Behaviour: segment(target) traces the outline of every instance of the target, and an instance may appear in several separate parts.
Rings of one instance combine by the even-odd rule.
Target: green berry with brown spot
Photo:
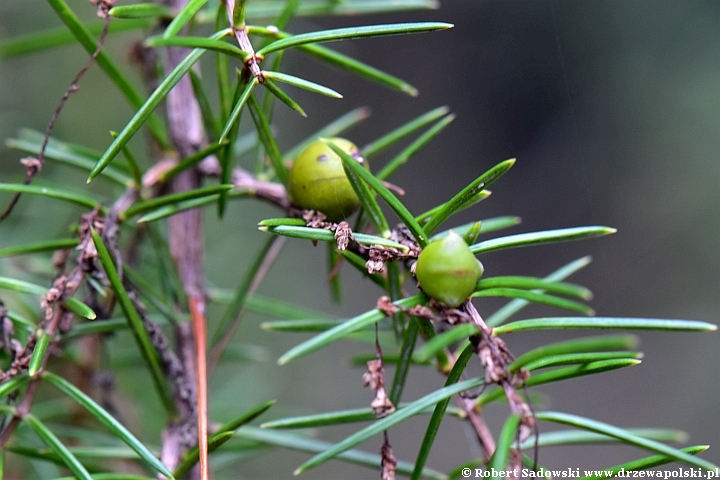
[[[484,268],[471,251],[464,239],[453,231],[450,231],[447,236],[429,243],[420,253],[415,268],[415,275],[423,292],[429,296],[450,307],[457,307],[470,297],[483,273]]]
[[[324,213],[329,221],[338,222],[352,214],[359,207],[359,200],[345,173],[342,160],[325,142],[319,140],[309,145],[295,160],[290,170],[289,189],[290,195],[294,203],[301,208],[315,210]],[[367,164],[356,145],[344,138],[332,138],[328,140],[335,144],[367,168]]]

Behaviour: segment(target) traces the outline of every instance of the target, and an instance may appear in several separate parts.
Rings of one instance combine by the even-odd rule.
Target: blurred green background
[[[342,101],[291,91],[308,113],[307,120],[279,105],[275,116],[279,145],[285,150],[333,119],[358,106],[372,107],[372,117],[347,135],[361,146],[427,110],[446,104],[458,118],[392,180],[406,190],[405,202],[414,213],[423,211],[447,199],[482,172],[505,158],[518,158],[516,166],[494,186],[492,197],[457,217],[458,223],[512,213],[524,219],[511,233],[569,226],[601,224],[618,228],[616,235],[588,241],[482,255],[487,274],[543,275],[580,256],[592,254],[594,262],[572,279],[594,290],[592,305],[599,315],[695,319],[717,323],[720,302],[720,2],[680,0],[445,1],[439,10],[367,17],[296,19],[288,28],[294,32],[338,26],[405,21],[446,21],[456,24],[452,30],[429,34],[338,43],[331,47],[406,79],[421,91],[417,99],[389,91],[296,54],[286,55],[286,70],[324,84],[345,94]],[[539,389],[548,397],[543,407],[586,416],[624,427],[670,427],[687,431],[693,444],[711,444],[705,458],[720,463],[720,381],[720,336],[716,333],[649,334],[640,333],[644,363],[636,367]],[[350,354],[370,351],[365,344],[343,343],[280,368],[274,359],[306,336],[265,332],[259,328],[263,316],[247,315],[236,335],[237,342],[262,346],[264,357],[259,361],[223,364],[211,379],[213,420],[224,421],[253,405],[272,398],[279,399],[267,418],[368,405],[373,395],[362,387],[361,370],[347,365]],[[23,57],[0,60],[0,138],[8,138],[24,127],[43,130],[62,93],[88,56],[75,45]],[[344,302],[339,306],[331,303],[326,289],[325,249],[292,239],[259,292],[346,318],[374,307],[379,291],[350,270],[344,271]],[[233,288],[266,237],[254,227],[259,220],[278,215],[273,209],[252,200],[232,204],[223,222],[208,208],[207,269],[211,284]],[[63,112],[53,135],[102,150],[109,144],[108,130],[119,130],[133,113],[101,71],[93,67]],[[11,218],[0,225],[0,247],[67,234],[67,224],[77,220],[78,210],[25,196]],[[138,406],[151,384],[141,369],[123,369],[117,380],[116,401],[134,432],[161,425],[160,411],[154,400]],[[46,3],[38,0],[3,0],[0,4],[0,40],[61,24]],[[600,468],[638,457],[640,451],[617,447],[591,447],[541,450],[539,461],[549,468]],[[219,470],[216,478],[285,479],[308,455],[278,449]],[[445,471],[479,454],[470,431],[459,421],[446,419],[427,465]],[[414,460],[427,418],[417,418],[389,433],[397,458]],[[1,260],[0,275],[50,280],[49,259],[22,258]],[[375,479],[376,472],[332,462],[303,474],[303,478]],[[412,370],[404,398],[411,400],[441,386],[444,379],[431,369]],[[505,338],[516,355],[540,344],[584,333],[516,333]],[[36,182],[62,183],[85,190],[85,175],[48,163]],[[0,182],[22,181],[21,155],[0,145]],[[129,42],[143,37],[139,32],[112,36],[106,49],[118,59],[125,58]],[[319,439],[337,441],[356,429],[344,427],[318,431]],[[490,425],[497,431],[507,412],[502,404],[486,410]],[[93,20],[94,12],[88,1],[67,1],[84,19]],[[132,345],[120,338],[109,345],[119,359]],[[215,85],[209,55],[202,67],[207,83]],[[526,318],[556,313],[539,307],[522,312]],[[113,198],[101,183],[88,187],[102,198]],[[131,145],[139,157],[146,155],[140,134]],[[481,315],[500,304],[477,299]],[[362,445],[365,450],[378,451],[379,440]],[[148,429],[142,437],[157,444],[158,438]]]

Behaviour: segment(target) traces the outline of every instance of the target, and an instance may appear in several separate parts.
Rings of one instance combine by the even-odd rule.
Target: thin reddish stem
[[[200,472],[201,480],[209,480],[208,455],[208,414],[207,373],[206,350],[207,350],[206,327],[206,322],[204,314],[205,305],[203,300],[199,298],[191,298],[189,301],[191,320],[194,334],[196,351],[197,407],[198,440]]]

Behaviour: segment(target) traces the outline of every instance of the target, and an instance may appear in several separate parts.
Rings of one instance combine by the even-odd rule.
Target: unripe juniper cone
[[[420,254],[416,263],[415,274],[420,286],[424,293],[450,307],[458,307],[472,294],[484,270],[482,265],[473,254],[463,238],[451,230],[447,236],[432,242],[425,247]]]
[[[308,146],[297,158],[291,166],[289,184],[290,196],[295,204],[301,208],[316,210],[325,214],[328,220],[335,222],[341,221],[354,212],[359,207],[359,200],[345,173],[341,159],[324,141],[316,141]],[[332,138],[328,141],[335,144],[367,168],[367,163],[354,143],[342,138]]]

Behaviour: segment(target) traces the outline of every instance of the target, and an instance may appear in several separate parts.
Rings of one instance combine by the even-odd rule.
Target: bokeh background
[[[341,114],[360,106],[372,107],[372,118],[347,134],[360,146],[432,108],[446,104],[458,118],[392,180],[407,191],[405,199],[412,212],[421,212],[445,200],[489,167],[507,158],[518,158],[515,168],[492,187],[493,196],[457,217],[457,223],[513,213],[524,219],[511,233],[600,223],[618,228],[618,234],[593,240],[487,254],[482,257],[487,274],[545,275],[571,260],[590,253],[594,263],[572,278],[595,292],[592,304],[599,315],[695,319],[717,323],[720,301],[720,3],[713,0],[604,0],[482,1],[458,0],[443,2],[440,10],[367,17],[296,19],[290,25],[291,32],[368,23],[433,20],[454,23],[455,29],[430,34],[346,42],[331,46],[409,81],[421,91],[415,99],[390,91],[295,54],[287,55],[287,70],[339,90],[346,98],[335,101],[295,91],[291,92],[310,115],[304,120],[280,105],[275,116],[278,141],[285,150]],[[704,457],[720,463],[720,381],[720,337],[717,333],[640,333],[644,362],[635,367],[541,388],[546,399],[542,407],[587,416],[619,426],[672,427],[688,432],[691,444],[711,444]],[[361,370],[348,364],[349,355],[370,350],[365,344],[342,343],[280,368],[274,359],[307,336],[265,332],[258,325],[267,318],[252,313],[243,320],[235,341],[259,346],[263,353],[257,361],[221,365],[211,381],[213,418],[223,420],[271,397],[279,400],[267,418],[368,405],[373,395],[362,387]],[[78,46],[67,46],[24,57],[0,60],[0,138],[12,137],[22,127],[43,130],[60,96],[87,56]],[[344,302],[333,305],[325,287],[325,250],[291,239],[259,292],[347,318],[373,307],[379,292],[352,271],[344,271]],[[254,227],[259,220],[278,215],[272,208],[251,200],[233,204],[222,222],[208,209],[207,271],[211,284],[227,288],[235,286],[265,237]],[[93,67],[63,112],[53,135],[101,150],[109,144],[108,130],[119,130],[133,113],[99,70]],[[11,219],[0,225],[0,246],[67,234],[67,224],[77,219],[78,211],[25,196]],[[141,369],[123,369],[117,380],[116,401],[128,422],[150,442],[159,441],[152,430],[162,418],[153,400],[137,405],[150,385]],[[540,461],[549,468],[599,468],[641,456],[638,450],[619,447],[589,446],[541,450]],[[61,24],[46,3],[38,0],[3,0],[0,4],[0,40]],[[308,455],[279,449],[220,469],[216,478],[285,479]],[[446,471],[478,455],[470,433],[460,421],[446,419],[427,465]],[[413,460],[420,444],[426,419],[418,418],[390,432],[397,458]],[[49,259],[16,258],[0,262],[0,275],[50,279]],[[337,461],[302,474],[304,478],[375,479],[377,473]],[[544,342],[579,336],[584,332],[516,333],[506,338],[511,351],[519,354]],[[431,369],[412,370],[404,399],[413,399],[441,386],[444,379]],[[50,163],[37,179],[85,189],[84,175]],[[21,181],[20,154],[0,145],[0,182]],[[122,60],[129,41],[141,38],[139,32],[112,36],[107,50]],[[355,426],[316,431],[319,439],[335,442],[355,430]],[[507,413],[503,405],[487,409],[488,422],[497,430]],[[84,19],[94,18],[89,1],[67,1]],[[110,348],[119,358],[132,346],[120,337]],[[480,313],[491,312],[499,303],[476,301]],[[554,313],[537,307],[523,312],[526,318]],[[33,476],[46,479],[44,466],[35,463]],[[209,84],[213,84],[211,62],[202,65]],[[132,145],[139,157],[145,155],[140,137]],[[89,186],[98,196],[110,194],[100,185]],[[376,452],[380,439],[362,446]]]

